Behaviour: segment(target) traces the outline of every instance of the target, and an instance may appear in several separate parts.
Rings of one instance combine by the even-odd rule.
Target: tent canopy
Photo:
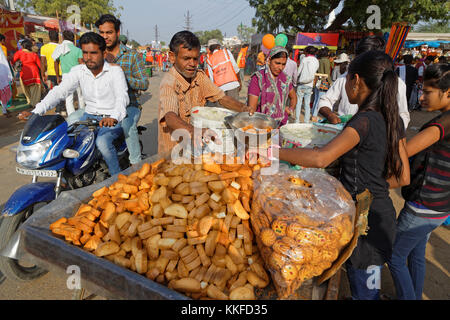
[[[450,41],[446,41],[440,40],[442,41],[406,41],[405,45],[403,46],[406,48],[411,48],[418,47],[423,45],[427,45],[429,47],[436,48],[440,47],[442,43],[450,43]]]
[[[417,41],[437,41],[441,40],[446,41],[450,41],[450,33],[409,33],[406,40]]]

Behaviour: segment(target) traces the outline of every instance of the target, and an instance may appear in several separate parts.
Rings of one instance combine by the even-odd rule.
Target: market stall
[[[94,294],[113,299],[236,299],[241,300],[264,299],[337,299],[341,266],[351,254],[360,235],[366,232],[370,194],[362,193],[356,204],[338,180],[321,169],[293,170],[286,165],[281,165],[276,173],[267,176],[264,170],[271,164],[264,161],[264,157],[243,159],[217,153],[203,155],[194,163],[172,161],[168,155],[156,155],[102,183],[74,191],[63,192],[58,199],[36,212],[24,223],[16,234],[19,238],[18,246],[10,245],[2,254],[28,261],[51,271],[65,272],[70,265],[80,267],[81,287]],[[238,131],[250,134],[266,129],[255,123],[242,127],[235,122]],[[182,160],[192,160],[190,156]]]

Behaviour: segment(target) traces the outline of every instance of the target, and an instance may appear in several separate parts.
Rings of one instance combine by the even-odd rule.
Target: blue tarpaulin
[[[438,40],[440,41],[409,41],[407,40],[404,45],[405,48],[411,48],[420,46],[424,45],[428,45],[428,47],[432,47],[436,48],[440,46],[441,43],[450,43],[450,41]]]

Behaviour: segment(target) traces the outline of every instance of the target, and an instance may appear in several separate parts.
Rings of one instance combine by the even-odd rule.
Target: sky
[[[137,41],[142,45],[150,43],[155,39],[155,25],[158,25],[159,40],[164,41],[168,44],[173,35],[177,32],[185,29],[185,19],[188,9],[191,17],[191,32],[220,29],[226,37],[231,37],[237,35],[236,27],[241,23],[245,25],[250,26],[256,10],[250,6],[247,0],[165,0],[161,1],[149,0],[113,0],[116,7],[122,6],[121,16],[121,20],[123,24],[123,33],[129,32],[129,38]]]

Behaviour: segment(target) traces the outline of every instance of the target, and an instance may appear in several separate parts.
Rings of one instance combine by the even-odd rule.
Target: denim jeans
[[[396,288],[397,298],[401,300],[421,300],[425,275],[425,253],[428,240],[432,231],[443,223],[447,219],[431,219],[419,217],[413,214],[410,208],[405,205],[399,215],[397,222],[397,232],[391,259],[388,263],[394,282]]]
[[[318,89],[315,86],[314,91],[314,97],[315,95],[313,106],[313,116],[316,117],[317,117],[318,113],[318,106],[320,98],[325,94],[326,94],[326,91],[322,91]]]
[[[108,167],[110,175],[113,176],[121,171],[117,154],[117,151],[113,143],[117,139],[123,134],[123,130],[120,123],[113,127],[103,127],[98,129],[96,141],[96,145],[98,149],[101,153]],[[80,120],[83,121],[89,119],[97,119],[99,122],[103,117],[84,113]]]
[[[367,269],[359,269],[353,268],[350,264],[346,263],[345,265],[350,286],[352,297],[353,300],[380,300],[380,294],[381,272],[382,266],[371,266]]]
[[[296,117],[296,123],[300,123],[300,117],[302,106],[303,100],[304,98],[305,112],[304,121],[305,123],[309,123],[310,119],[310,102],[313,88],[305,85],[299,84],[297,88],[297,94]]]
[[[129,160],[131,164],[135,164],[139,163],[142,159],[141,154],[141,147],[139,141],[139,136],[138,134],[137,125],[141,115],[141,111],[138,107],[130,106],[126,108],[127,114],[126,118],[122,120],[122,126],[125,136],[125,140],[128,148],[129,154]]]

